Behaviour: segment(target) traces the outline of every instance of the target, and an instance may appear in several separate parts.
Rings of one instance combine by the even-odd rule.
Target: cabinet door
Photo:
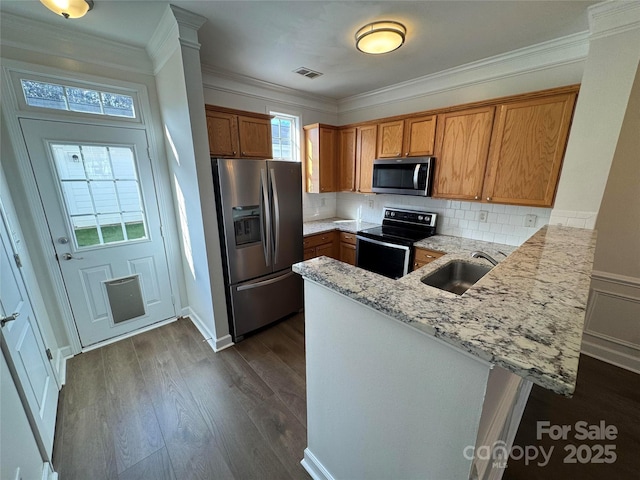
[[[387,122],[379,124],[378,129],[378,158],[392,158],[402,156],[403,144],[404,120],[399,120],[397,121]]]
[[[352,127],[339,130],[339,146],[338,191],[355,191],[356,187],[355,175],[356,171],[356,128]]]
[[[336,192],[337,148],[337,130],[330,128],[320,127],[319,144],[319,157],[320,179],[320,192]]]
[[[481,200],[482,190],[489,150],[495,107],[485,107],[448,113],[439,115],[436,148],[435,177],[433,192],[433,197],[472,200]]]
[[[356,246],[352,244],[345,242],[340,242],[340,261],[350,264],[355,266],[356,260]]]
[[[309,248],[305,248],[303,251],[303,260],[305,261],[316,257],[316,249],[315,247],[311,247]]]
[[[548,207],[553,205],[555,194],[573,112],[576,94],[571,93],[500,105],[498,111],[492,140],[484,186],[484,200],[492,202]]]
[[[239,149],[238,142],[238,134],[237,117],[236,115],[219,112],[207,111],[206,115],[207,119],[207,124],[210,153],[212,156],[223,157],[234,157],[238,156]]]
[[[373,161],[376,157],[377,125],[369,125],[367,126],[357,127],[356,131],[357,135],[356,148],[356,159],[358,191],[364,193],[372,193]]]
[[[333,258],[335,258],[335,248],[334,243],[330,243],[328,244],[324,244],[317,247],[316,248],[316,255],[319,256],[325,256]]]
[[[436,115],[431,115],[427,116],[405,119],[404,136],[404,156],[426,156],[433,155],[436,129]]]
[[[238,128],[240,151],[240,157],[249,157],[265,159],[272,158],[271,131],[271,125],[270,120],[243,116],[238,116]]]

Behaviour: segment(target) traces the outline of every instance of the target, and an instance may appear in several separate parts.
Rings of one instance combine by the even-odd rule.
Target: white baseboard
[[[182,310],[182,316],[189,317],[194,325],[200,332],[207,344],[211,347],[214,352],[218,352],[233,345],[232,337],[228,334],[217,339],[215,336],[205,324],[199,316],[189,307],[184,307]]]
[[[71,346],[67,346],[58,349],[55,356],[55,367],[57,376],[61,387],[66,383],[66,363],[68,359],[73,357]]]
[[[601,338],[593,337],[587,332],[585,332],[582,340],[581,353],[624,369],[640,374],[640,355],[636,352],[622,346],[613,342],[608,342]]]
[[[304,451],[304,456],[301,462],[302,465],[309,474],[314,480],[334,480],[334,478],[315,456],[307,447]]]

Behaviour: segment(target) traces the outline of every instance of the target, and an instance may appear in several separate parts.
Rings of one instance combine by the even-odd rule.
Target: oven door
[[[356,243],[356,266],[385,276],[394,279],[400,278],[408,273],[410,262],[411,247],[377,240],[358,235]]]

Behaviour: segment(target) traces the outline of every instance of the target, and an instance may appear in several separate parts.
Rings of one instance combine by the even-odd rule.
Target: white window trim
[[[269,115],[289,119],[292,121],[291,135],[292,145],[292,161],[299,162],[301,161],[301,146],[300,127],[301,119],[299,115],[298,115],[273,110],[269,111]],[[282,159],[280,158],[274,158],[275,159]]]

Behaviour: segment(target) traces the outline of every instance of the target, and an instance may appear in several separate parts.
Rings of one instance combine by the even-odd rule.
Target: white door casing
[[[110,127],[52,121],[21,119],[20,123],[67,294],[81,342],[84,347],[121,335],[176,316],[166,254],[145,130],[117,127]]]
[[[14,256],[17,252],[10,240],[9,230],[3,213],[0,218],[0,315],[6,322],[0,329],[1,347],[15,381],[22,395],[26,410],[30,416],[34,433],[43,457],[47,461],[51,461],[58,397],[58,387],[42,336],[35,318],[33,309],[22,274]]]

